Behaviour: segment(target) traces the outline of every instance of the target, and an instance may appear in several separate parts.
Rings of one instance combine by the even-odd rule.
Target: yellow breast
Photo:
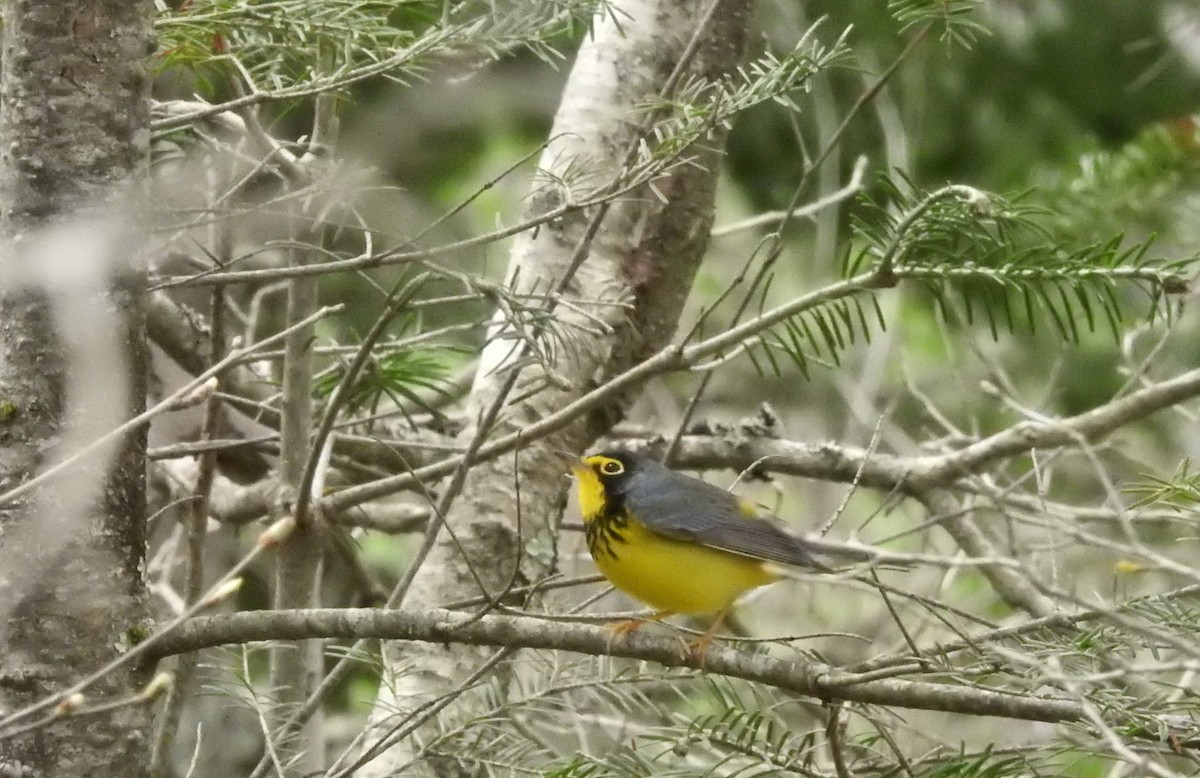
[[[672,540],[652,532],[639,522],[630,520],[622,526],[614,526],[607,535],[607,541],[590,545],[596,565],[609,581],[619,589],[657,610],[689,614],[706,614],[721,611],[747,591],[775,580],[776,576],[767,570],[761,561],[687,542]]]

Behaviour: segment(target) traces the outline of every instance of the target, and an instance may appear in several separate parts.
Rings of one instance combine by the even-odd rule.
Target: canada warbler
[[[673,614],[717,614],[712,626],[688,648],[702,655],[734,602],[747,591],[779,579],[778,566],[799,566],[828,570],[815,560],[806,543],[759,515],[753,504],[704,481],[671,470],[656,461],[621,450],[611,450],[588,456],[573,466],[588,548],[598,568],[614,586],[650,606],[656,611],[651,617],[612,625],[619,634],[631,632],[648,621],[657,621]]]

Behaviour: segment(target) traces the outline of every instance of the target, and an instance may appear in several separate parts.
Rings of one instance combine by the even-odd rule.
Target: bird
[[[653,615],[609,625],[616,635],[624,635],[675,614],[700,615],[716,614],[714,621],[698,640],[684,644],[684,653],[703,660],[709,646],[734,603],[746,592],[781,578],[781,568],[800,567],[828,571],[803,539],[790,534],[772,520],[761,515],[754,504],[707,482],[670,469],[655,460],[615,448],[587,456],[572,464],[587,546],[599,571],[618,589],[653,608]]]

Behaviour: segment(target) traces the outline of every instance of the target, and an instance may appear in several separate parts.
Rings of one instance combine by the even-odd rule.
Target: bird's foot
[[[627,636],[649,623],[659,622],[673,613],[670,611],[661,611],[644,618],[638,618],[605,624],[604,628],[611,633],[606,647],[610,652],[614,640]]]
[[[707,653],[724,618],[724,610],[706,631],[697,639],[690,641],[678,638],[680,646],[679,655],[683,662],[696,662],[703,670]],[[644,618],[638,618],[605,624],[604,628],[611,633],[607,645],[610,650],[614,640],[632,634],[647,624],[658,622],[672,614],[672,612],[658,612]]]
[[[650,619],[632,619],[618,622],[612,622],[604,625],[604,628],[612,633],[611,637],[615,639],[619,637],[623,637],[633,633],[651,621]]]
[[[695,661],[701,670],[705,669],[707,653],[717,633],[724,622],[729,610],[729,606],[725,606],[716,616],[711,624],[699,638],[685,643],[682,657],[684,661]]]
[[[715,635],[709,632],[707,632],[697,639],[692,641],[681,641],[681,647],[680,656],[683,661],[687,661],[696,662],[702,670],[704,670],[707,653],[714,639]]]

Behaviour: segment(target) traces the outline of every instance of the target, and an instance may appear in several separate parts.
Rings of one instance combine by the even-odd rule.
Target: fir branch
[[[311,609],[290,611],[250,612],[193,619],[154,641],[151,654],[156,658],[218,645],[264,640],[295,640],[315,638],[371,638],[560,650],[598,656],[606,655],[654,661],[666,667],[690,667],[721,675],[750,680],[821,699],[836,699],[911,708],[1051,722],[1079,720],[1084,712],[1075,702],[1053,698],[1016,696],[987,689],[892,679],[847,684],[841,672],[823,663],[783,660],[723,647],[712,646],[703,660],[680,656],[678,642],[672,638],[638,633],[618,642],[601,626],[557,623],[551,630],[544,619],[523,616],[475,615],[443,610]]]
[[[550,43],[567,31],[582,25],[598,7],[594,0],[544,0],[485,6],[470,2],[405,4],[406,22],[394,21],[395,3],[325,0],[319,4],[286,0],[256,3],[216,0],[182,4],[180,10],[162,16],[157,29],[164,43],[163,67],[185,66],[194,71],[209,67],[242,78],[245,93],[199,110],[155,120],[151,127],[158,132],[189,125],[221,113],[266,103],[294,100],[341,90],[367,79],[381,76],[401,83],[420,77],[433,60],[440,58],[495,59],[521,47],[544,59],[554,61],[562,58]],[[310,66],[323,46],[338,56],[329,72],[316,72]]]

